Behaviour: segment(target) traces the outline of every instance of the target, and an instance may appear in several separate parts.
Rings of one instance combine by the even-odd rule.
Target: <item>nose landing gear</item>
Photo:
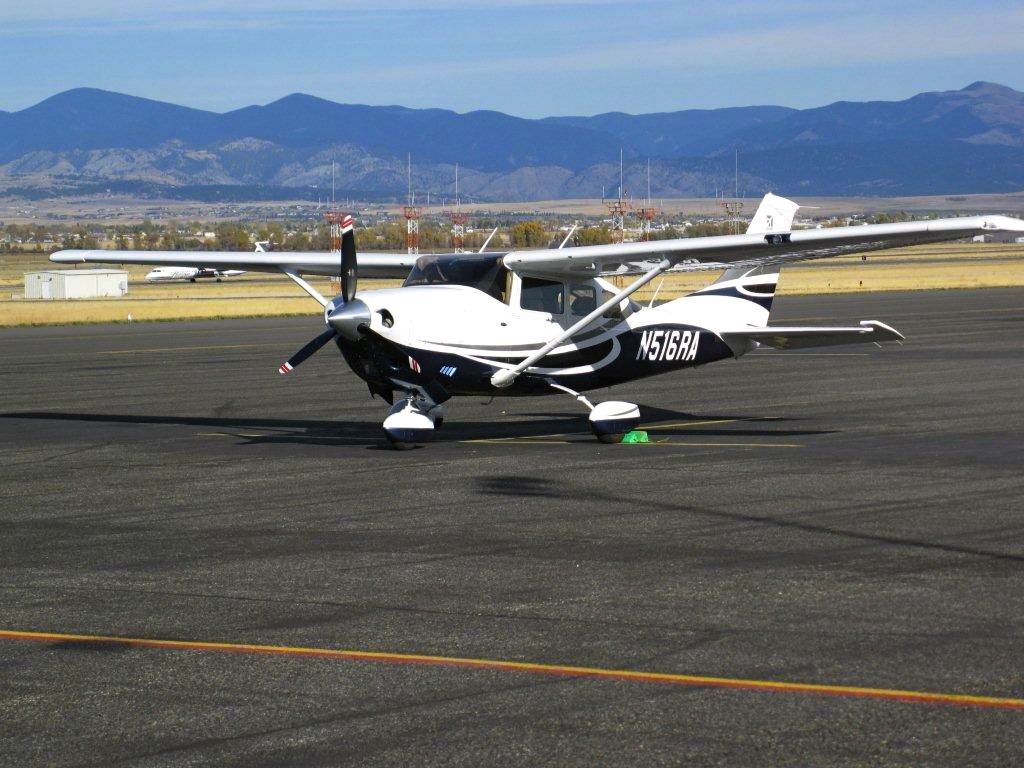
[[[384,433],[392,447],[399,450],[405,450],[417,447],[430,440],[435,428],[442,427],[444,416],[443,407],[421,397],[411,395],[393,406],[383,424]]]

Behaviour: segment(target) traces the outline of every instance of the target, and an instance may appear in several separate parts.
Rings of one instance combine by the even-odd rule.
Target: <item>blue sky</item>
[[[977,80],[993,80],[1024,91],[1024,3],[990,0],[969,3],[940,0],[806,2],[799,0],[712,2],[613,2],[609,0],[437,0],[417,3],[406,0],[276,0],[0,0],[0,71],[4,72],[0,110],[18,110],[72,86],[93,86],[219,111],[270,101],[298,90],[338,101],[474,110],[493,109],[529,117],[556,114],[590,114],[614,110],[638,112],[760,104],[808,107],[839,100],[900,99],[922,91],[955,89]]]

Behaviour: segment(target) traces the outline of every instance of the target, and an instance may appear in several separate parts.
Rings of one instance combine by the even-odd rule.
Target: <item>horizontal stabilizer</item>
[[[750,341],[773,348],[786,350],[859,343],[867,343],[904,340],[904,336],[891,327],[878,321],[861,321],[860,325],[855,327],[774,327],[754,328],[722,332],[721,337],[734,348]]]

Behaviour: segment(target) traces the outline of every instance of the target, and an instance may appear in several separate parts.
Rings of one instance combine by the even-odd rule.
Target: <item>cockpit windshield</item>
[[[447,255],[425,255],[418,258],[414,267],[403,285],[408,286],[433,285],[463,285],[481,290],[499,301],[507,302],[507,270],[501,262],[502,256],[497,254],[449,254]]]

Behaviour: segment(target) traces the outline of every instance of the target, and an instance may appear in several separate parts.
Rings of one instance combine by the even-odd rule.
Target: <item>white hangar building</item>
[[[128,274],[126,270],[104,269],[81,269],[77,270],[49,270],[25,274],[25,299],[75,299],[109,297],[120,297],[128,293]]]

